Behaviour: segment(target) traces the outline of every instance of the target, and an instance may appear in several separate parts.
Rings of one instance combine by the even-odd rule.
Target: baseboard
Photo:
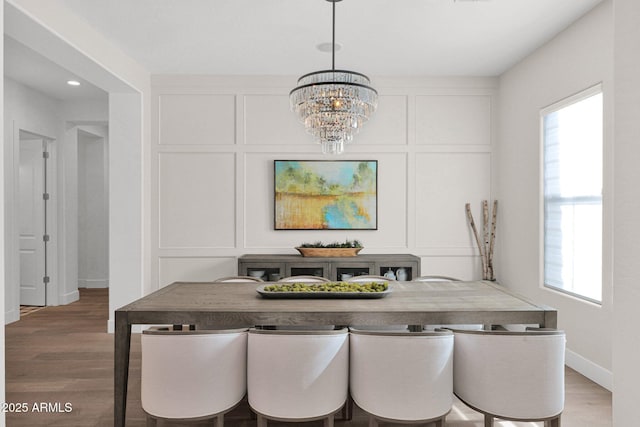
[[[74,291],[61,295],[60,296],[59,304],[62,305],[70,304],[71,303],[79,300],[79,292],[78,290],[74,290]]]
[[[98,288],[107,288],[109,287],[109,283],[108,279],[79,279],[78,282],[78,288],[91,288],[89,289]]]
[[[613,381],[612,376],[612,372],[598,365],[578,354],[572,351],[567,349],[565,355],[565,362],[567,366],[593,381],[608,390],[612,392]]]
[[[5,324],[7,324],[15,322],[19,320],[20,320],[20,315],[19,310],[14,309],[7,312],[5,312]]]

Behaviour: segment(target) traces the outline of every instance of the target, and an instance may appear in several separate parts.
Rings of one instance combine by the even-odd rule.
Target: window
[[[544,237],[544,285],[594,302],[602,302],[602,198],[603,176],[603,99],[601,86],[598,85],[544,109],[542,113],[543,153]]]

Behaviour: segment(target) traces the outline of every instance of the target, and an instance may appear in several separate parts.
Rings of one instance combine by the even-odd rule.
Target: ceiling
[[[154,74],[277,75],[300,75],[312,71],[331,68],[331,54],[317,49],[317,45],[331,41],[331,3],[320,0],[48,0],[69,9]],[[498,76],[549,40],[600,2],[595,0],[345,0],[336,3],[336,40],[342,47],[336,54],[336,68],[353,70],[374,76]],[[11,47],[6,52],[5,64],[14,62],[12,56],[26,55]],[[41,63],[37,67],[41,77],[45,74]]]
[[[65,69],[47,59],[41,55],[10,37],[4,35],[4,51],[5,55],[4,68],[4,75],[16,81],[58,100],[67,101],[94,99],[107,100],[108,94]],[[66,82],[70,80],[75,80],[81,83],[80,86],[70,86]]]

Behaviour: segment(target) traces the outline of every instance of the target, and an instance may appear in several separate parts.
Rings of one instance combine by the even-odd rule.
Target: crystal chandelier
[[[344,144],[350,142],[356,134],[376,109],[378,96],[377,91],[371,87],[369,78],[365,75],[357,72],[335,69],[335,3],[342,0],[326,0],[332,4],[332,66],[331,70],[318,71],[304,75],[298,79],[298,85],[290,93],[290,100],[291,110],[295,112],[306,129],[321,146],[323,154],[341,154],[344,150]]]

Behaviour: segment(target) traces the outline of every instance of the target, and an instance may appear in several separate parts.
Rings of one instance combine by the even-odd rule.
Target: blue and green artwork
[[[317,161],[275,160],[275,229],[377,229],[377,161]]]

